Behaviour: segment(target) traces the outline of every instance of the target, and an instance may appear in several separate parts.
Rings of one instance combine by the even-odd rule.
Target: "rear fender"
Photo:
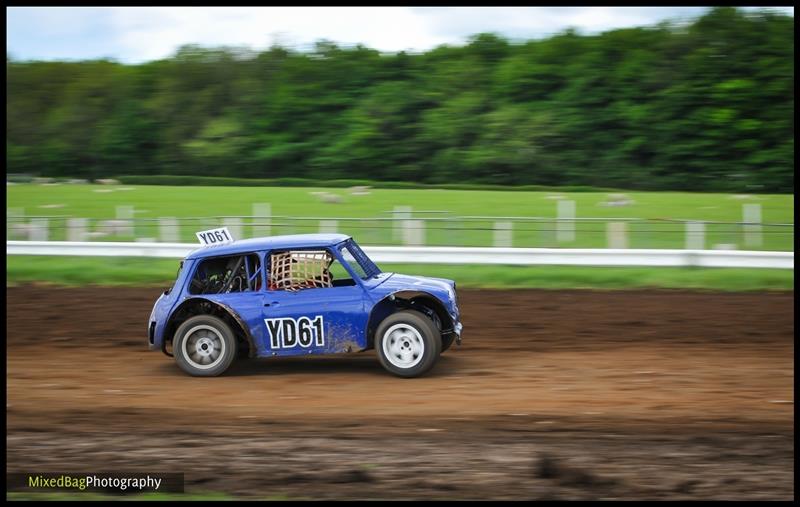
[[[182,322],[195,315],[206,314],[216,315],[224,320],[230,325],[235,333],[248,343],[248,357],[255,357],[256,353],[255,343],[248,327],[239,314],[226,304],[216,301],[212,301],[205,298],[195,297],[186,300],[176,307],[170,316],[164,331],[163,344],[165,354],[166,352],[166,342],[173,340],[175,332]]]

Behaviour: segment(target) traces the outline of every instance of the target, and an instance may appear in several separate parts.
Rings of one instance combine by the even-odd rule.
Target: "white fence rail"
[[[772,268],[794,269],[794,252],[703,250],[632,249],[579,249],[448,247],[405,247],[365,246],[364,250],[376,263],[484,264],[507,265],[573,265],[596,266],[650,266]],[[179,243],[63,242],[47,241],[7,241],[7,255],[111,256],[181,258],[197,249],[200,245]]]

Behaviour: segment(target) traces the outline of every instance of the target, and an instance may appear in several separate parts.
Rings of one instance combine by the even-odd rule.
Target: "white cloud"
[[[26,8],[7,8],[7,26],[12,21],[8,14],[17,10],[34,26],[29,26],[40,35],[49,37],[72,36],[77,36],[91,29],[96,22],[96,9],[89,7],[52,7],[48,8],[38,7],[30,7]]]
[[[126,59],[145,60],[169,56],[180,44],[193,43],[204,45],[241,45],[263,48],[278,40],[286,44],[299,47],[307,46],[320,39],[329,39],[341,44],[363,44],[385,51],[397,51],[412,48],[429,48],[448,40],[432,34],[424,17],[414,13],[410,9],[394,7],[383,8],[319,7],[293,8],[280,7],[228,8],[198,8],[148,7],[144,8],[114,8],[112,18],[115,30],[119,35],[119,42],[126,54]]]
[[[688,16],[699,16],[707,9],[703,7],[477,7],[455,8],[432,8],[424,7],[414,9],[420,14],[426,16],[437,33],[450,35],[455,38],[462,39],[467,35],[488,31],[497,32],[513,38],[531,39],[552,35],[570,27],[575,28],[584,33],[594,33],[621,27],[653,25],[664,19]]]
[[[113,56],[125,62],[138,62],[167,57],[183,44],[246,46],[262,50],[276,42],[301,49],[308,49],[316,40],[327,39],[342,45],[362,44],[383,51],[415,50],[424,51],[441,44],[461,44],[471,35],[482,32],[496,32],[515,40],[545,37],[572,27],[584,33],[594,33],[618,27],[651,25],[663,20],[699,16],[706,10],[702,7],[158,7],[50,8],[7,8],[7,43],[12,53],[25,57],[71,56],[78,58]],[[793,7],[775,8],[793,16]]]

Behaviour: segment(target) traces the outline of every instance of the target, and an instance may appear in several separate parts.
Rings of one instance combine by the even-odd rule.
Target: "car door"
[[[350,279],[354,283],[332,286],[328,282],[302,288],[278,288],[275,282],[276,268],[272,265],[279,256],[288,254],[298,256],[302,252],[307,253],[311,250],[296,249],[279,252],[268,252],[264,262],[269,264],[267,288],[263,294],[264,348],[271,356],[285,356],[350,352],[366,348],[366,329],[368,316],[366,310],[367,300],[365,290],[359,280]],[[313,252],[325,251],[338,263],[334,249],[314,249]]]

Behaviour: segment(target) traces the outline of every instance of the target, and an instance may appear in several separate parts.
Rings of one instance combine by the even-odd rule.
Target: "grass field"
[[[556,217],[558,198],[574,200],[578,218],[640,218],[652,221],[628,224],[629,248],[684,248],[685,224],[662,220],[743,221],[743,203],[761,204],[762,222],[793,223],[793,195],[738,195],[670,192],[630,192],[626,194],[631,203],[625,206],[605,206],[610,194],[504,191],[373,189],[366,195],[353,195],[344,189],[273,187],[205,187],[69,185],[65,184],[49,185],[19,184],[6,187],[9,213],[21,212],[26,216],[49,216],[50,240],[66,240],[63,217],[114,219],[117,205],[133,205],[137,219],[237,216],[252,216],[254,203],[269,203],[272,211],[270,234],[313,232],[320,230],[320,220],[338,218],[337,230],[354,236],[363,244],[398,244],[401,240],[386,220],[395,206],[411,206],[416,217],[434,219],[426,223],[425,240],[430,245],[488,246],[492,244],[494,222],[502,217]],[[514,222],[513,246],[594,248],[607,246],[606,221],[577,223],[575,241],[556,242],[555,224],[543,222]],[[763,227],[763,245],[744,246],[742,226],[706,224],[706,248],[719,244],[731,244],[742,249],[793,250],[793,228]],[[195,242],[193,231],[221,225],[219,221],[198,220],[180,228],[181,240]],[[135,236],[157,238],[159,234],[156,221],[136,223]],[[340,203],[323,203],[318,192],[340,195]],[[468,221],[460,218],[466,216],[486,216],[495,218]],[[246,222],[242,237],[253,235],[253,229]],[[129,240],[133,237],[109,236],[101,239]],[[354,218],[371,219],[356,222]]]
[[[659,219],[741,222],[743,203],[760,203],[764,222],[793,223],[793,195],[736,195],[665,192],[627,192],[630,205],[613,207],[601,205],[610,197],[607,193],[582,193],[372,189],[368,195],[352,195],[345,189],[270,187],[181,187],[159,186],[45,185],[21,184],[7,187],[8,209],[29,216],[49,216],[51,240],[66,239],[63,217],[114,218],[117,205],[133,205],[136,218],[243,216],[253,215],[253,203],[270,203],[272,212],[270,234],[318,232],[321,219],[338,218],[337,230],[353,235],[362,244],[398,244],[401,240],[386,220],[395,206],[410,206],[419,217],[438,218],[427,223],[426,244],[475,246],[492,245],[493,219],[467,221],[452,217],[475,216],[504,217],[556,217],[558,197],[575,200],[578,218],[640,218],[654,221],[629,224],[630,248],[682,248],[686,237],[683,223],[658,222]],[[792,289],[793,270],[733,269],[542,267],[408,265],[404,266],[382,266],[383,270],[451,278],[464,287],[618,288],[675,287],[722,290]],[[12,256],[7,258],[7,283],[41,281],[63,284],[169,284],[174,276],[177,260]],[[554,223],[515,222],[512,246],[547,247],[606,247],[606,221],[577,224],[575,241],[557,243]],[[706,246],[723,243],[744,247],[742,227],[708,224]],[[793,250],[793,228],[765,228],[762,249]],[[219,221],[197,220],[181,228],[181,241],[196,242],[192,232],[221,225]],[[156,238],[159,234],[155,222],[141,221],[136,223],[135,236]],[[318,192],[340,195],[341,203],[323,203]],[[245,223],[241,237],[251,236],[255,231]],[[125,236],[108,236],[101,239],[133,240]],[[356,218],[369,220],[347,221]]]
[[[684,288],[729,291],[768,290],[793,290],[793,270],[770,269],[706,268],[681,268],[546,266],[510,266],[414,265],[380,264],[382,270],[410,274],[448,278],[455,280],[460,288],[538,288],[557,289],[580,288],[609,289],[638,288]],[[7,285],[30,282],[44,282],[65,285],[151,285],[165,288],[172,284],[177,273],[178,260],[163,259],[55,257],[35,256],[8,256],[7,261]]]

